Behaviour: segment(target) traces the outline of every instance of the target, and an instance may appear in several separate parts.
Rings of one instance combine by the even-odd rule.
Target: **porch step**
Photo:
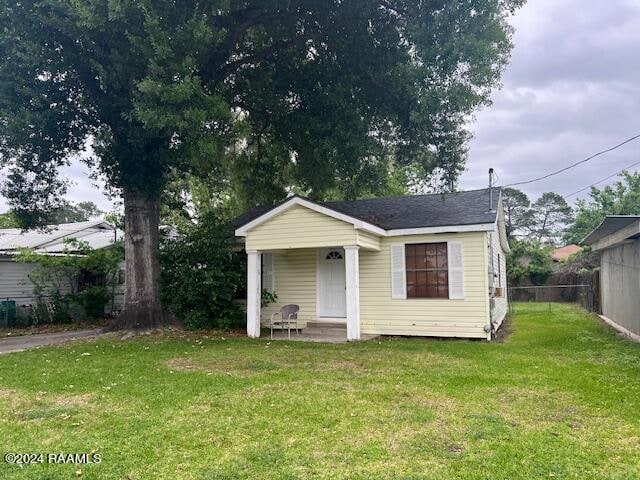
[[[311,328],[330,329],[337,329],[346,330],[346,323],[332,322],[322,322],[312,321],[306,323],[307,329]]]

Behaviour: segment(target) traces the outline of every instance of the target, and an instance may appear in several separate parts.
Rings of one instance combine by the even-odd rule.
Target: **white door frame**
[[[346,293],[346,274],[345,277],[345,312],[344,316],[338,317],[321,316],[320,279],[321,273],[321,263],[322,255],[331,250],[337,250],[342,253],[344,265],[346,265],[345,251],[343,247],[339,247],[325,247],[316,249],[316,320],[322,322],[322,321],[336,323],[346,323],[347,313],[346,308],[347,302]]]

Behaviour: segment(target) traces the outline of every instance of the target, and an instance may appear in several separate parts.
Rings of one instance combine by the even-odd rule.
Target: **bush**
[[[234,300],[245,289],[245,267],[244,256],[237,243],[230,225],[218,219],[212,214],[206,214],[197,225],[192,226],[178,238],[164,240],[161,256],[162,273],[161,278],[161,291],[163,302],[177,318],[181,320],[187,328],[228,328],[241,325],[245,315]]]
[[[34,285],[33,293],[37,300],[36,304],[32,307],[31,323],[62,323],[85,318],[95,319],[104,317],[105,309],[113,294],[113,288],[117,282],[120,263],[123,257],[122,245],[118,243],[111,247],[97,250],[92,249],[84,242],[69,239],[65,246],[65,255],[46,255],[24,248],[17,257],[16,261],[35,264],[35,268],[27,274]]]
[[[509,283],[513,285],[518,285],[522,281],[527,278],[534,284],[540,284],[544,283],[551,273],[552,269],[551,248],[538,242],[526,241],[513,241],[511,247],[511,252],[507,258],[507,274]]]

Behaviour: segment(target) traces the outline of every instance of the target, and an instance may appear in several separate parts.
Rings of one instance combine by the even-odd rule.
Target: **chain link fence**
[[[509,288],[508,293],[510,313],[516,313],[519,304],[530,302],[534,302],[542,304],[546,304],[550,312],[553,310],[553,305],[559,303],[571,303],[579,305],[588,311],[598,313],[600,308],[599,301],[599,290],[592,284],[565,284],[559,285],[519,286]]]

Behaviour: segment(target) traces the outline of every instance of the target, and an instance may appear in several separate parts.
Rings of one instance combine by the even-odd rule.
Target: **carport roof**
[[[591,232],[581,243],[592,245],[606,237],[640,220],[640,215],[612,215],[605,218],[598,227]]]

